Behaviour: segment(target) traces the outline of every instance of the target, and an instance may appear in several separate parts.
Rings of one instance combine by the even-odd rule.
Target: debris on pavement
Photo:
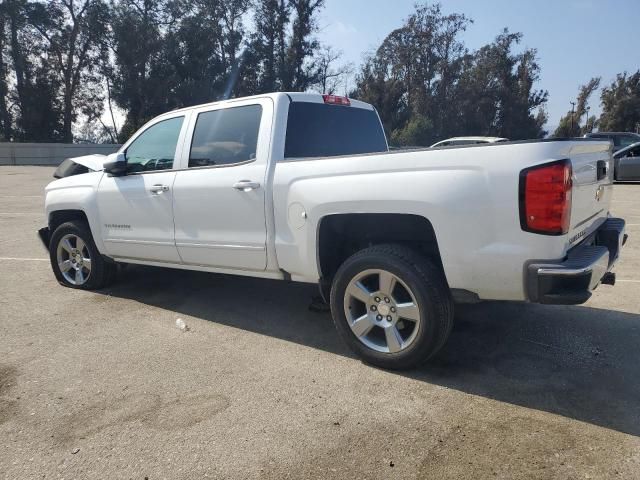
[[[182,332],[186,332],[190,330],[186,323],[181,318],[177,318],[179,319],[176,319],[176,327],[182,331]]]

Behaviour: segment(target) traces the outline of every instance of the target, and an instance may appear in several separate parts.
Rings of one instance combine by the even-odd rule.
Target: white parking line
[[[0,257],[0,261],[21,262],[47,262],[50,260],[47,258],[29,258],[7,257]]]
[[[0,215],[5,215],[10,216],[19,215],[17,216],[24,215],[28,215],[26,216],[33,215],[44,215],[40,212],[0,212]]]
[[[44,195],[0,195],[0,198],[44,198]]]
[[[616,282],[631,283],[640,283],[640,280],[621,279],[617,279]]]

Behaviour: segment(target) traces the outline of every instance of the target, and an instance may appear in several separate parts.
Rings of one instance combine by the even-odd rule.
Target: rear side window
[[[256,159],[257,143],[262,112],[262,107],[258,105],[249,105],[205,112],[198,115],[192,141],[189,160],[189,167],[197,167],[234,164]]]
[[[350,106],[330,105],[306,102],[292,102],[289,107],[284,158],[326,157],[345,155],[351,155],[387,151],[387,145],[383,129],[375,111]]]

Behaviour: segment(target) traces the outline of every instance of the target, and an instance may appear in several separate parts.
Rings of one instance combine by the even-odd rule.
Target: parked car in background
[[[434,144],[429,148],[432,148],[450,146],[456,146],[471,145],[491,143],[507,142],[510,139],[498,137],[476,136],[470,136],[468,137],[455,137],[440,141]]]
[[[640,134],[635,133],[631,132],[596,132],[594,133],[589,133],[584,136],[585,138],[608,139],[613,142],[613,151],[616,152],[635,143],[640,142]]]
[[[614,181],[640,181],[640,141],[615,152],[614,155]]]

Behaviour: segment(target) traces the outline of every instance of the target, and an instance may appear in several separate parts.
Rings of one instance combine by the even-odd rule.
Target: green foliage
[[[402,128],[394,130],[391,135],[389,140],[392,145],[414,146],[427,145],[433,138],[433,124],[428,118],[423,115],[418,114],[412,116]]]
[[[80,116],[88,122],[100,122],[104,107],[112,102],[126,112],[125,123],[118,133],[121,142],[149,119],[167,110],[235,96],[282,90],[306,90],[331,76],[337,56],[315,58],[320,46],[315,38],[316,18],[325,0],[3,0],[0,7],[0,137],[11,140],[34,141],[71,141],[73,125]],[[85,136],[98,137],[93,126],[77,130]],[[103,125],[103,130],[113,138],[116,128]],[[249,17],[255,23],[251,28],[244,25]]]
[[[635,73],[630,75],[626,72],[618,75],[616,80],[602,90],[601,98],[603,110],[599,122],[599,129],[603,131],[625,131],[636,132],[640,130],[640,69]]]
[[[401,27],[389,34],[373,56],[367,59],[357,79],[357,87],[353,95],[376,105],[392,142],[399,145],[427,145],[448,137],[466,135],[491,135],[518,139],[542,137],[545,133],[542,128],[547,119],[543,108],[547,100],[547,92],[533,89],[534,84],[539,78],[540,69],[535,49],[526,49],[518,54],[514,51],[522,39],[522,34],[503,31],[494,42],[470,53],[459,38],[472,21],[463,14],[444,14],[439,4],[418,6]]]
[[[43,11],[44,4],[32,3],[25,0],[7,0],[0,5],[0,21],[3,25],[0,30],[3,34],[2,44],[6,46],[1,53],[6,72],[0,80],[4,84],[0,89],[6,92],[2,102],[3,136],[15,141],[60,141],[63,136],[63,109],[61,99],[58,93],[61,87],[57,74],[52,63],[43,60],[48,56],[48,44],[40,31],[49,20]]]
[[[319,44],[315,36],[322,0],[0,0],[0,138],[6,141],[71,141],[74,131],[85,138],[125,141],[134,131],[152,117],[169,110],[230,97],[286,90],[337,92],[351,67],[339,65],[340,51]],[[353,95],[377,107],[391,142],[400,145],[428,145],[443,138],[462,135],[494,135],[513,139],[538,138],[545,134],[547,92],[534,88],[541,74],[535,49],[521,49],[522,34],[502,31],[491,44],[470,53],[461,38],[472,20],[460,13],[445,14],[439,4],[419,4],[401,27],[389,33],[375,53],[364,59]],[[640,71],[631,75],[624,73],[602,91],[603,116],[589,119],[589,126],[612,130],[636,130],[640,121]],[[599,88],[599,79],[593,79],[580,90],[575,113],[564,115],[556,134],[570,137],[584,132],[590,95]],[[127,117],[121,129],[117,130],[112,109],[119,107]],[[104,124],[105,107],[113,125]]]
[[[560,122],[553,135],[555,137],[567,138],[580,136],[585,134],[588,124],[592,130],[595,123],[595,119],[588,120],[586,117],[589,99],[599,86],[601,81],[601,77],[594,77],[586,84],[581,86],[578,95],[575,110],[566,112],[568,113],[561,118]],[[585,126],[581,127],[580,125],[582,116],[585,116]]]

